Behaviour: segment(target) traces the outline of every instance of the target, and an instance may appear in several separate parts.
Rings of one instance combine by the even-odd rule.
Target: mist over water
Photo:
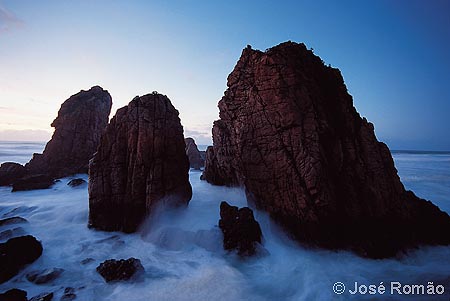
[[[160,210],[144,223],[138,233],[128,234],[91,230],[87,228],[88,210],[87,184],[74,189],[66,185],[70,178],[64,178],[50,189],[11,193],[9,187],[0,187],[0,217],[21,216],[29,220],[28,224],[10,225],[9,228],[23,227],[23,232],[29,233],[42,241],[44,252],[40,258],[7,283],[0,285],[0,292],[14,287],[26,290],[29,298],[43,292],[55,292],[54,300],[59,300],[65,287],[75,287],[78,300],[305,300],[448,300],[450,296],[450,247],[425,247],[410,253],[402,259],[376,260],[363,259],[345,251],[336,252],[305,248],[292,241],[262,212],[255,211],[255,217],[261,225],[264,237],[264,252],[258,257],[243,261],[233,254],[226,253],[222,247],[222,235],[218,227],[220,201],[224,200],[239,207],[246,206],[246,198],[242,189],[213,186],[199,179],[200,172],[190,171],[190,179],[193,189],[193,197],[187,209],[171,210]],[[450,178],[450,155],[425,155],[395,154],[395,162],[405,186],[449,212]],[[334,294],[331,286],[338,281],[342,282],[350,289],[356,280],[362,284],[379,284],[382,280],[387,289],[389,281],[398,281],[405,284],[425,284],[429,281],[445,285],[445,294],[441,296],[391,296],[386,293],[381,296],[366,295]],[[105,284],[104,280],[95,270],[99,263],[111,258],[118,258],[139,257],[145,269],[144,277],[139,282]],[[36,285],[27,281],[25,274],[30,271],[53,267],[64,268],[64,273],[49,285]],[[76,175],[86,180],[88,175]],[[82,264],[89,257],[90,262]]]
[[[7,162],[14,162],[22,164],[26,163],[30,160],[33,153],[42,153],[45,147],[46,142],[22,142],[4,141],[0,141],[0,163]]]

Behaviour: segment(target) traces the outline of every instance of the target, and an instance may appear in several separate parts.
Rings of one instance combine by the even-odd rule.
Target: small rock
[[[87,259],[83,259],[80,263],[83,265],[89,264],[90,263],[94,261],[94,259],[92,258],[85,258]]]
[[[77,187],[79,186],[87,183],[84,179],[78,178],[74,179],[73,179],[69,181],[67,185],[73,187]]]
[[[8,186],[12,184],[19,179],[25,175],[26,171],[25,167],[22,165],[17,163],[11,162],[6,162],[1,164],[0,169],[0,186]]]
[[[43,284],[48,283],[54,280],[59,277],[64,270],[65,269],[57,268],[53,268],[51,269],[47,269],[35,271],[26,274],[26,276],[27,280],[36,284]]]
[[[231,206],[226,202],[222,202],[220,206],[220,214],[221,218],[219,221],[219,226],[223,233],[223,245],[225,250],[237,250],[240,256],[250,256],[255,254],[257,245],[261,243],[262,233],[259,223],[254,218],[253,211],[247,207],[239,209],[235,206]]]
[[[71,287],[66,287],[63,295],[60,299],[62,301],[70,301],[76,299],[75,289]]]
[[[20,179],[13,184],[12,192],[29,190],[42,189],[47,189],[51,187],[54,183],[54,179],[53,178],[46,175],[40,174],[42,175],[35,175],[27,176],[23,178]]]
[[[14,224],[24,223],[28,222],[27,220],[21,217],[15,216],[17,217],[10,217],[5,219],[1,219],[0,222],[0,226],[2,226]]]
[[[0,243],[0,283],[5,282],[15,276],[24,266],[33,262],[41,256],[43,250],[42,245],[36,238],[30,235],[18,237],[9,239],[6,243]]]
[[[130,258],[128,259],[123,259],[117,260],[111,259],[105,261],[98,266],[96,270],[107,282],[115,281],[130,280],[131,278],[135,278],[144,272],[144,269],[139,259]]]
[[[29,301],[51,301],[53,298],[54,294],[52,292],[50,293],[42,293],[30,299]]]
[[[14,288],[9,290],[4,293],[0,294],[0,301],[27,301],[27,292],[19,289]]]
[[[22,236],[26,233],[24,229],[21,227],[16,227],[16,228],[4,230],[5,231],[0,232],[0,240],[7,240],[13,237]]]

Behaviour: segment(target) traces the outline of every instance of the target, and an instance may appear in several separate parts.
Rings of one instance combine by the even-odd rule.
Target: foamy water
[[[12,193],[8,187],[0,187],[0,217],[22,216],[30,222],[24,225],[9,225],[11,229],[19,226],[42,241],[44,253],[36,262],[26,268],[16,277],[0,286],[0,292],[15,287],[28,291],[28,298],[43,292],[55,292],[54,300],[59,300],[65,287],[75,287],[78,300],[293,300],[448,300],[450,296],[450,247],[425,247],[413,252],[401,260],[369,260],[358,257],[351,253],[307,249],[288,239],[266,215],[256,211],[255,218],[260,222],[264,237],[264,246],[267,251],[266,255],[245,261],[223,251],[221,233],[217,226],[220,201],[225,200],[240,207],[246,205],[245,195],[241,189],[235,188],[216,187],[199,180],[200,172],[190,171],[190,179],[193,189],[193,197],[187,209],[166,211],[157,214],[147,221],[140,232],[135,234],[111,233],[87,229],[88,207],[87,185],[73,189],[66,185],[70,178],[63,179],[50,189]],[[450,177],[450,156],[395,154],[395,162],[406,187],[415,191],[418,195],[432,200],[442,208],[449,211]],[[364,284],[379,284],[382,280],[387,288],[390,281],[398,281],[405,284],[425,284],[429,281],[445,285],[445,294],[441,296],[391,296],[387,293],[381,296],[353,296],[347,292],[341,295],[334,294],[331,287],[337,280],[351,287],[355,281]],[[105,259],[139,257],[145,269],[144,277],[140,282],[106,284],[103,279],[94,269]],[[66,270],[52,284],[36,285],[27,281],[25,274],[30,271],[55,267]],[[89,263],[84,265],[80,262],[88,258],[94,259]],[[78,175],[86,180],[88,175]]]

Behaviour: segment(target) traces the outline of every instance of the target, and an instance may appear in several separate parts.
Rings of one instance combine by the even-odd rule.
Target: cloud
[[[0,140],[3,141],[28,141],[45,142],[49,140],[51,136],[51,132],[43,130],[34,130],[28,129],[30,130],[0,130]]]
[[[184,133],[185,138],[189,137],[193,137],[196,142],[196,144],[201,145],[212,145],[211,129],[210,128],[203,130],[193,130],[185,128]]]
[[[0,34],[2,33],[9,32],[16,29],[21,28],[24,24],[24,22],[20,19],[13,13],[0,5]]]

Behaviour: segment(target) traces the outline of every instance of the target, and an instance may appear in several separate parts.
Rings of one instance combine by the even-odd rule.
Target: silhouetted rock
[[[188,157],[190,165],[190,167],[194,169],[199,170],[204,167],[204,159],[203,159],[199,150],[193,138],[185,138],[186,149],[186,153]]]
[[[84,179],[78,178],[74,179],[73,179],[68,182],[67,185],[73,187],[77,187],[79,186],[87,183]]]
[[[252,210],[247,207],[239,208],[235,206],[231,206],[226,202],[222,202],[220,206],[220,215],[219,226],[223,233],[223,246],[225,250],[237,250],[238,254],[242,256],[250,256],[255,254],[257,245],[261,243],[262,233],[258,222],[254,218]]]
[[[51,177],[45,174],[42,174],[38,175],[32,175],[24,177],[16,181],[12,186],[12,192],[29,190],[42,189],[47,189],[51,187],[54,183],[54,179]]]
[[[248,200],[258,208],[268,212],[270,216],[284,226],[298,240],[323,247],[352,249],[362,255],[375,258],[393,256],[403,249],[423,244],[450,244],[450,217],[432,204],[416,197],[413,193],[405,190],[398,176],[388,147],[376,139],[373,125],[357,113],[339,70],[325,66],[323,62],[302,44],[285,42],[264,52],[246,48],[234,69],[228,77],[228,88],[219,103],[220,120],[214,122],[213,131],[214,147],[208,149],[205,171],[202,177],[211,183],[219,185],[241,185],[245,187]]]
[[[11,185],[26,174],[26,170],[24,166],[20,164],[12,162],[6,162],[1,164],[0,169],[0,186],[7,186]]]
[[[106,282],[119,281],[124,281],[137,278],[145,271],[139,259],[130,258],[125,260],[126,259],[115,260],[113,259],[107,260],[100,264],[96,269],[99,274],[104,278]]]
[[[13,217],[11,217],[3,219],[0,219],[0,226],[4,226],[8,225],[15,224],[27,223],[28,221],[24,218],[17,216]]]
[[[62,104],[57,117],[50,126],[55,128],[52,138],[47,144],[43,154],[34,154],[32,160],[26,164],[26,168],[29,174],[45,174],[51,177],[56,178],[62,177],[78,173],[87,173],[89,161],[95,152],[99,143],[101,135],[107,124],[112,104],[112,100],[110,94],[97,85],[86,91],[83,90],[72,96]]]
[[[30,299],[29,301],[51,301],[53,298],[54,294],[51,292],[49,293],[42,293]]]
[[[50,282],[54,280],[59,277],[64,270],[65,269],[57,268],[52,268],[50,269],[38,270],[27,273],[26,276],[27,280],[36,284],[45,284]]]
[[[133,232],[150,213],[155,205],[187,205],[192,195],[191,187],[188,179],[189,163],[185,151],[183,131],[177,111],[166,96],[154,93],[135,98],[125,107],[119,109],[102,137],[98,150],[91,162],[89,173],[89,225],[100,230]]]
[[[27,292],[19,289],[14,288],[9,290],[4,293],[1,293],[0,296],[0,301],[28,301],[27,296]]]
[[[33,262],[41,256],[43,250],[40,242],[36,240],[33,236],[28,235],[9,239],[6,243],[0,243],[0,284],[15,276],[24,266]]]

